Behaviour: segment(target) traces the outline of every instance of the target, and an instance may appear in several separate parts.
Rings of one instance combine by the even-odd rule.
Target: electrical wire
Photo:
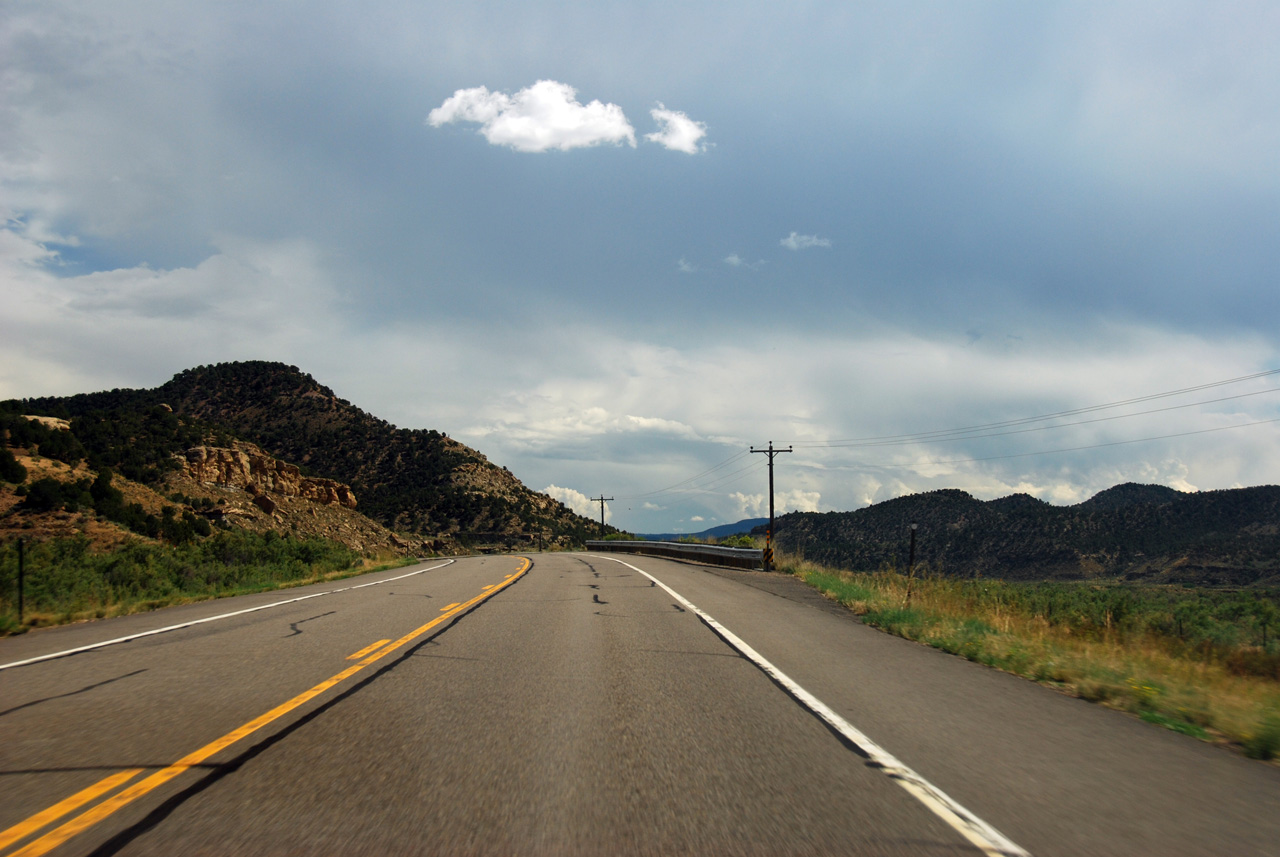
[[[949,429],[940,429],[923,432],[823,441],[793,441],[788,444],[800,450],[872,448],[1000,437],[1077,426],[1196,407],[1278,392],[1280,387],[1205,400],[1134,412],[1025,428],[1035,423],[1100,412],[1255,380],[1280,374],[1280,368],[1232,378],[1106,403],[1033,416]],[[980,457],[916,461],[908,464],[858,463],[851,465],[826,465],[798,461],[793,465],[810,469],[843,470],[870,469],[878,470],[911,468],[930,465],[971,463],[1073,452],[1205,434],[1279,422],[1279,418],[1233,425],[1073,447]],[[634,500],[672,494],[704,494],[713,493],[746,478],[746,474],[763,469],[767,465],[762,460],[717,476],[706,482],[701,481],[740,460],[750,452],[744,450],[692,476],[664,488],[620,499]]]
[[[982,432],[1090,413],[1186,394],[1280,374],[1280,369],[1273,369],[1234,378],[1102,404],[1028,417],[958,428],[933,430],[924,432],[822,441],[796,441],[790,443],[799,448],[812,448],[868,445],[880,445],[891,441],[901,443],[950,439],[964,439],[976,432]]]
[[[629,500],[643,499],[661,494],[672,493],[677,493],[676,489],[694,482],[735,462],[748,455],[750,451],[741,451],[706,470],[664,488],[620,499]]]
[[[1213,399],[1134,412],[1036,427],[960,435],[926,438],[931,443],[939,443],[1015,435],[1104,422],[1213,404],[1272,393],[1280,392],[1280,388],[1269,388],[1264,390]],[[856,442],[811,442],[804,444],[801,448],[861,448],[910,445],[923,442],[919,439]]]
[[[903,464],[887,464],[863,463],[852,465],[826,465],[797,462],[797,466],[819,470],[856,470],[865,469],[888,470],[913,468],[933,465],[971,463],[1072,452],[1198,435],[1275,423],[1280,423],[1280,418],[1271,419],[1205,429],[1066,448],[960,459],[926,459]]]

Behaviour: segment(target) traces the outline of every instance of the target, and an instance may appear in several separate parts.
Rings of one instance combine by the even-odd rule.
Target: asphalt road
[[[599,854],[953,854],[1115,855],[1280,854],[1280,770],[868,628],[790,578],[629,556],[534,554],[434,562],[334,584],[224,600],[0,639],[0,855]],[[46,661],[34,658],[218,615],[223,617]]]

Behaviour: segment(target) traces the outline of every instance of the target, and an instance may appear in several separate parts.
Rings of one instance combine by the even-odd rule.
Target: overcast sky
[[[291,362],[370,413],[407,428],[436,428],[475,447],[524,481],[591,512],[586,496],[612,495],[611,522],[637,532],[690,531],[767,512],[765,461],[750,445],[795,445],[777,460],[778,509],[848,510],[920,490],[958,487],[986,500],[1020,491],[1063,505],[1125,480],[1204,490],[1280,482],[1280,374],[965,436],[924,434],[1069,412],[1280,369],[1280,4],[1262,3],[835,3],[153,2],[6,0],[0,21],[0,398],[155,386],[189,366],[246,358]],[[894,443],[834,443],[892,435]]]

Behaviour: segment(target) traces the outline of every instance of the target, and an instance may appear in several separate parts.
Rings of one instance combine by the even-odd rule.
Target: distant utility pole
[[[753,445],[750,449],[750,453],[759,453],[768,455],[769,485],[769,522],[766,534],[766,546],[763,556],[764,571],[772,571],[773,567],[774,496],[774,479],[773,472],[774,458],[777,454],[793,452],[790,446],[786,449],[775,449],[771,440],[767,449],[756,449]]]
[[[600,535],[602,539],[605,534],[605,509],[604,505],[606,501],[611,501],[615,498],[606,498],[601,495],[601,497],[595,498],[591,498],[591,502],[599,502],[601,510],[600,527]]]

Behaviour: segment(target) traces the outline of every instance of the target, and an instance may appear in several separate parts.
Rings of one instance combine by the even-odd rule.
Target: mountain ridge
[[[1054,506],[1021,494],[983,502],[956,488],[899,497],[852,512],[788,513],[777,520],[777,546],[815,561],[863,570],[906,565],[909,551],[909,523],[918,523],[916,562],[948,576],[1081,580],[1121,579],[1136,582],[1241,586],[1258,584],[1280,585],[1280,485],[1183,493],[1166,486],[1123,483],[1074,506]]]
[[[428,536],[507,537],[530,532],[545,533],[554,544],[578,543],[597,531],[596,524],[576,514],[554,498],[529,489],[505,468],[493,464],[482,454],[437,431],[402,429],[363,411],[294,366],[268,361],[246,361],[194,367],[151,390],[121,389],[70,396],[24,399],[18,403],[24,412],[82,420],[96,412],[165,406],[182,416],[222,429],[301,469],[304,475],[329,478],[352,486],[363,513],[389,529]]]

